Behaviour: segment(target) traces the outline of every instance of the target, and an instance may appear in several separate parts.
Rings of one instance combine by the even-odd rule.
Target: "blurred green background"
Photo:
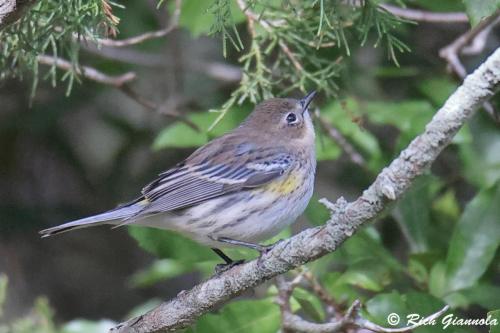
[[[251,100],[229,106],[222,120],[209,130],[219,114],[207,111],[221,108],[239,86],[241,64],[237,60],[248,51],[251,41],[243,14],[233,2],[231,16],[245,49],[238,51],[228,42],[225,59],[221,37],[215,32],[212,2],[184,0],[179,27],[164,39],[156,39],[131,48],[96,48],[85,44],[79,52],[79,62],[115,75],[133,69],[139,78],[132,85],[143,97],[160,105],[160,109],[182,113],[200,128],[199,133],[177,119],[142,106],[118,89],[86,80],[75,82],[68,97],[66,81],[53,86],[43,79],[50,67],[40,67],[40,79],[34,99],[30,99],[33,76],[29,71],[22,77],[0,80],[0,306],[0,332],[102,332],[117,322],[173,296],[211,274],[219,259],[208,250],[172,233],[136,228],[110,230],[106,227],[83,230],[41,240],[36,231],[108,209],[137,196],[143,185],[191,153],[196,147],[236,126],[254,106]],[[420,177],[413,188],[378,220],[347,241],[340,250],[307,266],[344,309],[356,298],[365,304],[364,316],[385,327],[388,312],[429,314],[447,303],[462,317],[475,318],[500,308],[500,265],[498,247],[500,240],[500,126],[482,110],[461,131],[425,176]],[[397,25],[395,33],[412,51],[397,54],[398,65],[387,57],[387,47],[374,47],[378,37],[373,30],[362,47],[354,34],[346,34],[350,46],[349,55],[344,47],[321,49],[310,55],[327,62],[343,57],[332,84],[324,88],[316,104],[324,121],[334,127],[365,160],[358,164],[316,123],[318,160],[315,196],[300,221],[280,236],[287,236],[309,226],[325,223],[328,213],[317,201],[320,197],[355,199],[374,179],[376,175],[416,136],[461,81],[447,71],[438,51],[470,28],[468,23],[425,23]],[[276,289],[267,283],[213,314],[203,317],[191,330],[199,332],[275,332],[279,327],[279,309],[272,301]],[[175,4],[169,1],[158,9],[156,0],[120,1],[124,8],[114,7],[113,13],[120,18],[119,40],[167,25]],[[294,292],[295,310],[311,320],[324,321],[325,312],[320,300],[306,289]],[[437,12],[446,11],[472,12],[477,9],[467,1],[404,1],[409,6]],[[492,30],[481,53],[462,57],[469,73],[500,45],[498,27]],[[288,92],[281,82],[271,82],[269,93],[303,97],[299,86]],[[294,2],[277,2],[275,9],[291,15]],[[255,253],[240,251],[235,256],[253,258]],[[319,1],[304,4],[319,12]],[[487,331],[488,327],[468,328],[460,331]],[[308,81],[303,88],[315,89],[314,81]],[[433,331],[436,327],[422,327],[417,332]],[[265,55],[272,64],[272,52]],[[491,102],[498,108],[498,97]]]

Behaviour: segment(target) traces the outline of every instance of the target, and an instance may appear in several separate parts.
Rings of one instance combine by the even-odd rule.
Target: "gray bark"
[[[5,27],[19,19],[24,13],[27,8],[34,4],[36,0],[0,0],[0,30]]]

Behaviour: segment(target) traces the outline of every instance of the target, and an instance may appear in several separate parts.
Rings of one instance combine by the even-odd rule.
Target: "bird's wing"
[[[236,146],[222,145],[208,153],[196,152],[184,162],[172,169],[160,175],[160,177],[145,187],[142,192],[144,197],[148,202],[140,212],[134,217],[138,217],[185,208],[189,207],[210,199],[241,190],[258,187],[268,183],[284,174],[294,162],[293,156],[280,147],[261,149],[257,152],[240,144]]]

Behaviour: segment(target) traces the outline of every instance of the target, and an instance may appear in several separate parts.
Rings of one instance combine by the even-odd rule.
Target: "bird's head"
[[[267,138],[279,140],[291,140],[304,141],[304,143],[309,143],[314,140],[314,130],[311,118],[309,114],[309,106],[316,93],[313,91],[302,99],[282,98],[275,98],[269,99],[258,104],[242,125],[245,130],[257,129]]]

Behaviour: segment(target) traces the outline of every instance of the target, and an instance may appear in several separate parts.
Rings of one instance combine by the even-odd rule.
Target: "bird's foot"
[[[245,262],[246,261],[242,259],[242,260],[233,261],[229,263],[221,264],[217,264],[215,267],[215,272],[216,276],[217,276],[231,269],[232,268]]]
[[[267,245],[259,245],[260,247],[260,249],[258,250],[260,254],[259,257],[260,258],[264,255],[271,251],[272,249],[280,243],[284,241],[283,239],[280,239],[274,243]]]

